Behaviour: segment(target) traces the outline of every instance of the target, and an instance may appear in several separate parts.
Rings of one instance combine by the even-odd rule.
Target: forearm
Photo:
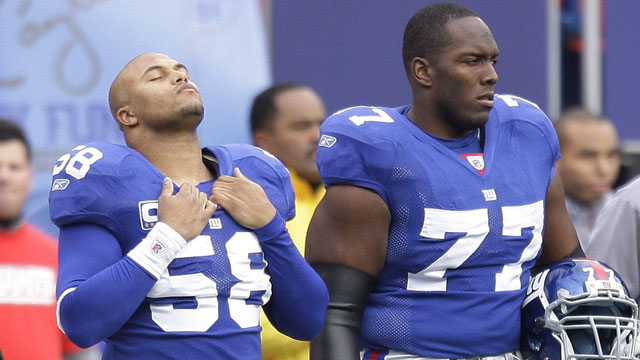
[[[268,266],[267,271],[271,278],[272,288],[272,296],[270,301],[265,307],[265,311],[273,324],[280,332],[299,340],[309,340],[318,334],[322,328],[328,301],[328,293],[324,282],[302,256],[292,242],[281,216],[277,214],[275,218],[267,225],[255,230],[263,249]]]
[[[74,343],[84,348],[94,345],[116,332],[129,318],[143,301],[147,293],[156,280],[130,259],[126,257],[74,287],[69,288],[64,292],[59,300],[58,316],[61,328]]]
[[[352,360],[360,359],[360,336],[363,312],[374,281],[373,277],[359,270],[339,264],[325,263],[314,263],[313,265],[327,285],[330,297],[323,331],[311,341],[311,360],[347,359]]]
[[[96,227],[87,226],[61,230],[60,268],[60,280],[58,286],[58,321],[61,328],[73,342],[82,347],[89,347],[107,338],[121,328],[143,302],[146,296],[168,264],[183,245],[167,238],[167,229],[154,228],[144,240],[129,252],[127,256],[115,262],[101,266],[101,270],[94,273],[95,262],[105,261],[105,257],[87,258],[88,254],[95,254],[100,251],[114,251],[113,247],[95,247],[71,246],[82,241],[98,244],[116,241],[112,234],[99,231]],[[151,251],[152,243],[160,239],[168,248],[162,256],[150,256],[146,253]],[[169,237],[172,231],[169,227]]]

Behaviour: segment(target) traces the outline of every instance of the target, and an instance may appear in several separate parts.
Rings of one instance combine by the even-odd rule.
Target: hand
[[[213,183],[212,194],[209,200],[221,206],[241,225],[250,229],[256,229],[266,225],[276,216],[276,210],[265,193],[261,186],[247,178],[238,168],[234,168],[234,176],[221,176]]]
[[[178,192],[173,196],[173,182],[166,176],[163,182],[162,192],[158,200],[158,220],[168,225],[182,236],[186,241],[190,241],[201,233],[216,209],[216,205],[209,201],[206,194],[201,192],[195,187],[187,183],[182,184]]]

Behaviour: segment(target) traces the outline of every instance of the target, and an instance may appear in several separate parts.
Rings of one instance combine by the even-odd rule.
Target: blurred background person
[[[638,301],[640,297],[640,254],[638,250],[638,243],[640,239],[640,177],[636,177],[626,185],[618,189],[611,199],[607,201],[597,218],[590,240],[584,250],[587,256],[603,261],[616,270],[626,283],[629,289],[630,296]]]
[[[327,115],[323,102],[317,93],[309,87],[297,84],[277,84],[263,91],[254,98],[250,114],[250,125],[254,144],[272,154],[285,164],[290,172],[295,195],[295,217],[286,224],[295,244],[303,255],[307,228],[314,210],[325,192],[316,165],[316,152],[319,139],[320,127]],[[309,342],[298,341],[281,334],[270,324],[263,312],[261,320],[262,330],[263,360],[296,360],[309,358]]]
[[[57,251],[57,241],[23,220],[23,209],[32,187],[31,148],[21,127],[5,119],[0,119],[0,318],[2,322],[0,329],[0,347],[5,358],[12,360],[30,360],[89,359],[98,357],[97,350],[83,351],[70,342],[57,327],[55,313],[56,304],[55,291],[58,264]]]
[[[562,156],[556,166],[564,184],[566,205],[576,229],[582,247],[586,248],[598,214],[606,201],[612,194],[612,187],[618,176],[621,164],[620,150],[617,130],[611,121],[603,117],[595,115],[582,108],[571,108],[564,112],[554,124],[559,138]]]

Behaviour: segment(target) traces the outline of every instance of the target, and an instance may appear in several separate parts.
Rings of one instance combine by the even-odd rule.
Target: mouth
[[[190,84],[185,84],[178,89],[177,93],[179,94],[187,92],[190,92],[199,93],[196,87]]]
[[[482,95],[477,98],[476,97],[476,101],[480,103],[482,105],[488,108],[492,108],[494,105],[494,94],[495,93],[491,92]]]
[[[597,193],[603,193],[610,189],[612,187],[607,184],[595,184],[590,186],[590,190]]]

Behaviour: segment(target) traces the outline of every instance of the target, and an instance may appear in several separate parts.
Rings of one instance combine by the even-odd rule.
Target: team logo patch
[[[465,158],[470,165],[475,169],[482,175],[484,175],[484,171],[485,167],[484,157],[482,153],[473,153],[469,154],[462,154],[461,156]]]
[[[212,229],[216,230],[218,229],[222,229],[222,223],[220,218],[210,218],[208,221],[209,228]]]
[[[151,250],[154,254],[159,255],[165,252],[167,247],[162,243],[158,241],[157,241],[152,245]]]
[[[157,211],[158,209],[158,200],[149,200],[147,201],[140,201],[138,204],[139,210],[140,222],[142,230],[151,230],[158,221]]]
[[[482,191],[485,201],[493,201],[497,200],[497,194],[495,190],[496,189],[483,189]]]
[[[66,179],[58,179],[54,180],[51,191],[61,191],[66,189],[70,182],[70,180]]]
[[[337,142],[337,139],[334,137],[326,135],[322,135],[322,136],[319,141],[319,146],[324,147],[330,148],[331,147]]]

